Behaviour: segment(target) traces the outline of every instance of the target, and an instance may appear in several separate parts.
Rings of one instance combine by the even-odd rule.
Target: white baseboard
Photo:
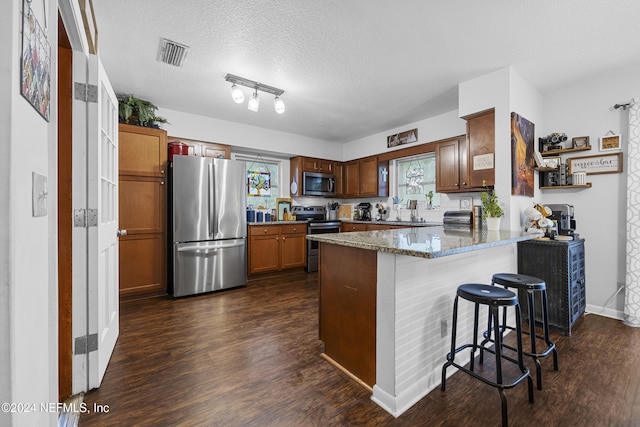
[[[623,311],[621,311],[605,307],[603,307],[587,304],[585,310],[587,314],[594,314],[619,320],[624,320],[624,315]]]

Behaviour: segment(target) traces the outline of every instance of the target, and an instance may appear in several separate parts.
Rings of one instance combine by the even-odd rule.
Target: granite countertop
[[[440,226],[416,227],[405,229],[398,229],[374,231],[324,234],[307,235],[307,239],[320,242],[371,250],[425,258],[435,258],[488,248],[532,239],[539,236],[517,231],[510,231],[462,230],[458,229],[450,230]]]
[[[420,222],[400,221],[389,220],[381,221],[368,221],[349,219],[341,219],[342,222],[347,223],[377,224],[380,225],[397,225],[409,227],[424,227],[441,226],[443,222],[424,221]]]

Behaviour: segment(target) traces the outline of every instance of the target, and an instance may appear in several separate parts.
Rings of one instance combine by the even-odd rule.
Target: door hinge
[[[87,354],[94,351],[98,351],[98,333],[90,335],[78,337],[75,339],[74,354],[76,355],[83,354]]]
[[[97,209],[74,209],[74,227],[90,227],[98,225],[98,213]]]
[[[97,85],[93,85],[75,82],[74,85],[74,98],[81,101],[88,102],[93,102],[97,103],[98,99],[98,89]]]

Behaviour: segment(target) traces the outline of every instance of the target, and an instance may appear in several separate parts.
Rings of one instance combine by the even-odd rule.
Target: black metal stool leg
[[[502,420],[502,426],[504,427],[508,427],[508,417],[507,398],[504,389],[498,389],[501,398]]]
[[[547,297],[546,292],[542,292],[542,303],[543,319],[544,337],[545,341],[548,346],[553,346],[552,352],[553,356],[554,370],[558,372],[558,355],[557,350],[555,344],[551,341],[549,335],[549,331],[548,312]]]
[[[447,356],[447,361],[444,365],[442,369],[441,391],[445,391],[446,387],[446,369],[453,363],[455,355],[455,348],[457,328],[457,319],[458,299],[457,295],[454,300],[452,327],[451,352]]]

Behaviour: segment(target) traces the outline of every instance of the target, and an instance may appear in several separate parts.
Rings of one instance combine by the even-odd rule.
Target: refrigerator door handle
[[[177,252],[190,252],[209,253],[209,251],[213,250],[236,247],[245,245],[245,241],[241,240],[239,241],[235,241],[231,243],[217,243],[214,245],[205,245],[199,244],[179,246],[177,249]]]
[[[212,237],[215,233],[215,208],[214,204],[215,194],[213,168],[213,162],[208,163],[208,228],[209,236]]]

